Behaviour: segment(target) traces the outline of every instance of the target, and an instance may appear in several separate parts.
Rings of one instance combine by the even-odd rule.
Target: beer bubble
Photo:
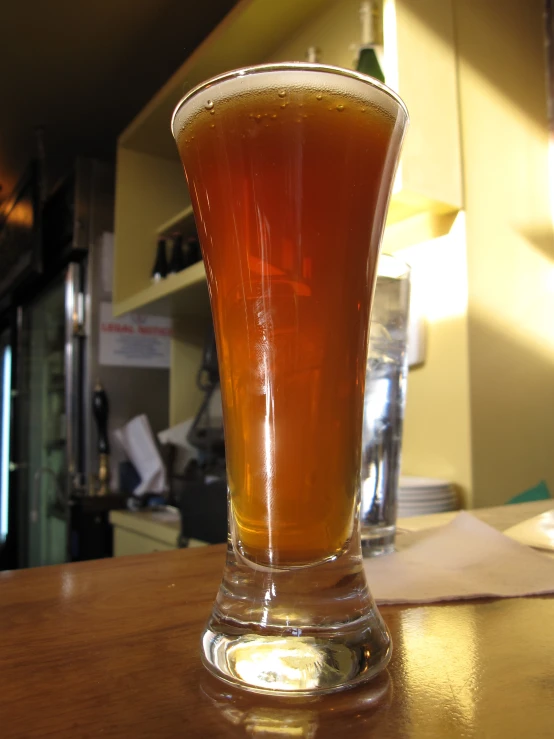
[[[340,112],[342,112],[344,110],[345,106],[341,104],[340,104],[336,106],[336,110]]]
[[[211,109],[213,110],[210,110],[210,114],[213,115],[215,115],[215,109]]]
[[[214,104],[213,100],[207,100],[205,104],[205,108],[210,111],[214,108]]]
[[[271,117],[272,119],[276,119],[277,118],[277,114],[272,114]]]
[[[257,114],[255,117],[256,121],[260,121],[262,117],[261,114]]]
[[[283,109],[287,107],[287,103],[284,103],[279,106]]]
[[[322,96],[323,97],[321,93],[319,93],[316,96],[316,98],[318,101],[322,100]]]
[[[282,89],[278,91],[278,96],[282,98],[286,97],[286,90]]]

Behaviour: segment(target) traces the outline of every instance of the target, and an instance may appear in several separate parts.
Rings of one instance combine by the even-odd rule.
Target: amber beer
[[[219,355],[234,545],[246,559],[263,566],[289,567],[316,563],[341,553],[352,535],[359,476],[368,319],[379,247],[394,173],[394,163],[401,133],[398,103],[376,84],[373,89],[361,78],[292,68],[234,76],[194,93],[176,113],[174,129],[188,182],[206,268]]]

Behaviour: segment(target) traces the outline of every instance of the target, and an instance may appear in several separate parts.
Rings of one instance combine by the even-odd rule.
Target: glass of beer
[[[359,531],[360,457],[369,318],[378,256],[393,181],[408,116],[400,97],[376,80],[356,72],[315,64],[287,63],[253,67],[222,74],[191,90],[178,104],[171,123],[187,179],[206,270],[219,359],[227,460],[229,527],[228,553],[222,583],[202,640],[202,660],[213,673],[226,681],[259,692],[302,695],[337,691],[369,679],[387,664],[391,651],[390,635],[371,597],[364,574]]]

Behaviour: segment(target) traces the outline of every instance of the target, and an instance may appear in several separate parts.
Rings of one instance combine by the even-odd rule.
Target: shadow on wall
[[[403,473],[448,479],[455,482],[463,507],[478,507],[500,505],[543,480],[554,491],[554,452],[552,448],[552,428],[554,413],[554,347],[536,334],[522,334],[511,328],[504,316],[476,308],[468,315],[445,315],[430,319],[427,325],[427,356],[424,366],[410,371],[403,450]],[[471,331],[471,356],[468,361],[468,335]],[[469,360],[472,368],[471,379],[469,373]]]
[[[523,224],[515,226],[515,229],[519,235],[535,248],[539,254],[545,257],[551,265],[552,274],[550,278],[554,292],[554,236],[551,222],[542,224]]]
[[[426,320],[426,357],[423,365],[410,371],[409,377],[404,432],[402,466],[403,474],[446,479],[456,484],[462,504],[466,507],[472,504],[472,479],[470,437],[470,402],[467,319],[467,271],[465,213],[459,213],[447,235],[417,244],[397,252],[412,268],[412,309]]]
[[[454,10],[454,19],[458,38],[463,37],[465,42],[458,50],[462,61],[466,62],[487,79],[488,83],[541,125],[545,125],[545,105],[538,104],[536,90],[538,86],[542,89],[546,100],[546,77],[536,79],[534,60],[528,58],[529,49],[534,48],[538,54],[544,57],[544,29],[543,12],[544,0],[529,0],[507,3],[503,0],[451,0]],[[439,34],[434,4],[423,0],[410,3],[414,18]],[[524,34],[533,36],[531,44]]]
[[[403,450],[403,474],[444,478],[456,483],[463,506],[476,507],[501,504],[544,479],[550,489],[554,489],[554,454],[552,447],[554,415],[554,268],[548,257],[522,238],[505,250],[501,241],[498,245],[507,262],[490,276],[489,290],[475,296],[468,310],[468,294],[465,213],[459,213],[449,235],[396,252],[412,266],[412,291],[416,310],[426,318],[427,342],[425,364],[411,371],[409,376]],[[521,264],[524,275],[517,275]]]
[[[472,337],[472,432],[471,437],[474,490],[474,506],[501,504],[544,479],[550,490],[554,490],[554,451],[551,446],[554,409],[554,347],[548,348],[535,337],[524,338],[510,330],[509,326],[483,313],[471,312],[469,319]],[[492,345],[496,351],[489,351]],[[527,439],[534,439],[530,445]]]

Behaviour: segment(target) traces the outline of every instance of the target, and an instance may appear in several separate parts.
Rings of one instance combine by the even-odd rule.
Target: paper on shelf
[[[176,456],[174,464],[174,470],[182,471],[190,460],[198,458],[198,449],[189,443],[188,438],[188,434],[197,418],[193,417],[186,420],[157,434],[159,442],[163,445],[170,444],[176,448]],[[210,423],[216,426],[222,426],[222,405],[220,388],[216,388],[211,397],[208,407],[208,411],[204,419],[209,418]]]
[[[158,440],[163,445],[170,444],[175,447],[175,458],[173,464],[173,472],[182,472],[190,460],[198,458],[198,450],[187,441],[187,435],[195,419],[191,418],[183,422],[158,433]]]
[[[132,493],[139,496],[148,493],[164,493],[167,489],[166,471],[158,450],[147,416],[143,414],[134,418],[123,427],[113,432],[116,438],[135,467],[141,479],[140,484]]]

